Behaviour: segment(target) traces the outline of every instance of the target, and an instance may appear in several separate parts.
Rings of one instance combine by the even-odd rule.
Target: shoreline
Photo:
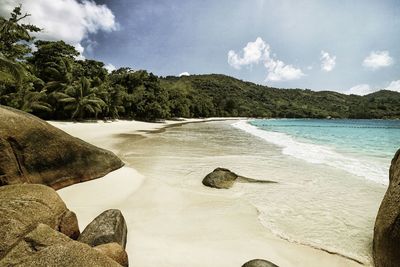
[[[253,257],[265,254],[264,258],[282,266],[317,266],[322,262],[327,266],[360,266],[360,262],[355,259],[320,248],[287,240],[274,234],[259,221],[257,208],[239,197],[228,196],[222,192],[211,191],[207,194],[207,203],[214,202],[219,204],[223,210],[232,208],[230,203],[233,202],[240,207],[241,212],[245,214],[245,218],[237,215],[237,211],[226,212],[241,223],[236,222],[217,216],[219,221],[214,223],[234,228],[227,231],[234,236],[236,231],[245,232],[253,238],[243,241],[244,243],[253,242],[259,243],[257,247],[259,251]],[[139,222],[130,223],[129,213],[137,214],[145,213],[140,205],[128,205],[126,199],[133,200],[146,198],[149,191],[154,190],[154,186],[161,187],[150,177],[145,177],[127,164],[123,169],[127,172],[122,174],[115,171],[102,178],[71,186],[58,191],[69,207],[76,212],[80,223],[81,229],[98,214],[100,209],[111,208],[120,208],[127,219],[128,231],[136,233],[135,224],[142,226]],[[118,155],[117,146],[118,140],[118,134],[139,135],[145,136],[151,133],[161,133],[172,127],[176,127],[189,123],[195,123],[212,121],[204,120],[167,122],[166,124],[142,123],[133,121],[131,127],[126,127],[126,121],[122,121],[120,128],[114,127],[112,131],[104,129],[104,124],[113,124],[113,122],[95,125],[89,123],[92,129],[90,133],[81,127],[81,124],[77,123],[71,127],[71,123],[49,122],[54,125],[69,133],[93,144],[111,150]],[[199,214],[204,213],[205,209],[197,208],[204,205],[203,192],[187,192],[179,188],[173,188],[169,185],[162,185],[160,190],[173,197],[188,199],[197,204],[193,205],[192,209],[200,209]],[[112,197],[112,201],[108,200],[103,203],[97,203],[97,199],[93,202],[90,190],[104,193],[109,191],[110,185],[122,183],[122,188],[128,188],[130,180],[136,180],[129,190],[120,192],[119,198]],[[133,266],[136,266],[135,260],[142,249],[140,245],[133,245],[127,250],[131,257]],[[182,244],[174,243],[176,248],[183,250],[190,248],[190,244],[186,244],[187,248],[181,248]],[[136,234],[132,237],[128,237],[128,243],[135,243],[136,236],[141,234]],[[156,197],[149,202],[165,201]],[[86,197],[82,199],[76,197],[77,192]],[[148,218],[153,222],[152,216],[160,217],[157,212]],[[161,227],[157,219],[153,228]],[[206,211],[206,216],[211,216],[214,211]],[[227,120],[227,118],[213,118],[213,120]],[[171,207],[183,205],[173,202]],[[281,248],[284,252],[275,250],[275,246]],[[245,118],[229,118],[229,120],[239,120]],[[196,216],[196,214],[190,214],[182,218],[189,217]],[[213,246],[212,242],[202,246]],[[158,243],[157,240],[150,240],[151,243]],[[83,201],[87,206],[81,205]],[[156,256],[162,258],[162,254]],[[301,262],[296,258],[302,258]],[[198,236],[203,234],[199,231]],[[114,126],[119,123],[115,121]],[[138,239],[143,241],[143,237]],[[147,244],[152,248],[152,244]],[[152,261],[148,259],[148,264]],[[174,266],[170,264],[164,266]],[[248,227],[253,230],[245,229]],[[227,242],[226,246],[231,245]],[[107,185],[109,181],[113,182]]]

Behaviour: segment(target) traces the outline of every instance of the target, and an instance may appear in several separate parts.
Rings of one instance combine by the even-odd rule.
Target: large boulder
[[[23,183],[44,184],[57,189],[76,183],[101,177],[110,172],[123,166],[122,161],[111,152],[98,148],[79,139],[71,136],[46,122],[34,116],[24,112],[7,107],[0,106],[0,185],[19,184]]]
[[[85,244],[73,240],[69,238],[61,233],[54,230],[48,226],[43,224],[38,224],[37,226],[18,240],[15,244],[0,261],[0,266],[53,266],[57,267],[72,266],[89,266],[120,267],[120,265],[109,257]]]
[[[376,267],[393,267],[400,266],[400,150],[398,150],[391,163],[389,174],[389,186],[384,197],[378,212],[375,224],[373,246],[373,254],[374,262]]]
[[[110,243],[104,244],[94,247],[94,249],[98,250],[98,251],[112,259],[121,265],[125,267],[129,266],[128,256],[126,252],[122,246],[117,243],[113,242],[115,243]]]
[[[125,220],[120,210],[115,209],[111,209],[105,211],[95,218],[84,230],[79,237],[78,241],[85,243],[93,247],[103,244],[111,243],[115,242],[125,248],[127,239],[127,228]]]
[[[39,223],[45,224],[55,230],[60,231],[73,238],[77,238],[79,234],[78,222],[74,213],[68,210],[66,206],[54,189],[43,185],[24,184],[20,185],[0,186],[0,259],[9,248],[28,231]]]
[[[227,189],[231,188],[236,180],[239,176],[236,174],[227,169],[223,168],[216,168],[213,172],[209,173],[202,181],[203,185],[214,188],[221,189]]]
[[[245,263],[242,267],[278,267],[278,266],[268,261],[260,259],[255,259]]]

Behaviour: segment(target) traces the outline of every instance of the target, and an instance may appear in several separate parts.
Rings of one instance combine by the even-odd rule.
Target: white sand
[[[240,266],[247,261],[256,258],[261,258],[269,260],[280,266],[361,266],[353,261],[315,249],[285,241],[275,236],[262,226],[257,219],[257,212],[254,207],[237,197],[228,196],[217,190],[206,190],[202,192],[194,192],[167,185],[149,177],[145,177],[130,167],[124,167],[102,178],[68,187],[58,191],[70,209],[76,212],[82,230],[94,217],[110,207],[122,210],[128,225],[128,239],[127,250],[130,260],[130,266],[136,267],[157,266],[170,267],[186,266],[190,267],[205,266],[227,267]],[[168,125],[181,122],[169,121],[165,124],[148,123],[133,121],[118,121],[110,123],[82,123],[52,122],[50,123],[73,135],[100,147],[111,150],[118,155],[118,151],[115,145],[119,142],[118,134],[137,134],[144,130],[156,130]]]

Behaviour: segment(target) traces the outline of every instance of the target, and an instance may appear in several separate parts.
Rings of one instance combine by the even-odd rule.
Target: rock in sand
[[[128,256],[126,252],[122,246],[117,243],[113,242],[115,243],[109,243],[96,246],[93,248],[117,262],[121,265],[125,267],[129,266]]]
[[[268,261],[260,259],[255,259],[248,262],[241,266],[244,267],[278,267],[278,266]]]
[[[396,267],[400,266],[400,148],[395,155],[392,161],[389,173],[389,185],[378,212],[374,228],[373,251],[373,258],[376,267]]]
[[[231,188],[234,184],[235,182],[248,183],[275,183],[277,182],[267,180],[263,180],[255,179],[237,175],[229,170],[224,168],[216,168],[213,172],[209,173],[202,181],[203,185],[214,188],[221,189],[227,189]]]
[[[119,244],[125,249],[127,237],[127,228],[125,220],[120,210],[115,209],[111,209],[105,211],[95,218],[83,231],[79,237],[78,241],[85,243],[93,247],[103,244],[112,243],[114,242]]]
[[[30,114],[4,106],[0,106],[0,185],[20,184],[24,183],[39,184],[44,184],[52,187],[56,189],[62,188],[72,184],[101,177],[110,172],[123,166],[123,162],[111,152],[96,147],[77,138],[73,137],[57,128],[38,118]]]
[[[79,237],[79,229],[75,213],[68,210],[66,206],[54,189],[43,185],[23,184],[19,185],[0,186],[0,259],[12,245],[28,231],[39,223],[48,225],[51,229],[58,230],[73,238]]]
[[[36,266],[52,266],[56,267],[71,266],[78,266],[97,267],[101,266],[108,267],[116,267],[120,266],[119,264],[99,251],[94,249],[87,245],[73,240],[61,233],[54,230],[48,226],[43,224],[38,224],[38,225],[19,239],[16,243],[7,253],[4,257],[0,259],[0,266],[17,266],[21,267]]]

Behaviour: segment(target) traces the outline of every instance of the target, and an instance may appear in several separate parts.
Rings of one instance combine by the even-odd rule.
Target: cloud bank
[[[83,1],[73,0],[3,0],[0,9],[0,14],[7,17],[15,6],[22,4],[23,11],[32,15],[26,18],[23,22],[33,24],[43,29],[41,33],[35,33],[36,38],[44,40],[62,40],[74,46],[82,54],[84,50],[82,41],[88,38],[90,34],[94,34],[100,31],[104,31],[108,32],[117,30],[118,26],[115,20],[115,17],[111,10],[105,5],[97,5],[94,1],[84,0]]]
[[[397,81],[393,81],[384,89],[398,92],[400,92],[400,80],[395,80]]]
[[[394,63],[394,61],[390,56],[388,51],[372,51],[364,60],[362,64],[365,67],[374,70],[390,66]]]
[[[232,50],[228,51],[228,64],[234,68],[239,70],[244,66],[251,66],[262,62],[264,66],[267,70],[267,74],[266,81],[280,81],[293,80],[301,78],[304,74],[302,70],[284,62],[271,55],[271,50],[270,45],[265,42],[262,38],[258,37],[254,42],[248,42],[246,46],[242,49],[243,51],[241,55]]]
[[[396,80],[389,83],[389,85],[383,88],[374,88],[367,84],[361,84],[354,86],[343,93],[347,94],[364,95],[365,95],[378,91],[382,89],[387,90],[398,92],[400,92],[400,80]]]
[[[360,84],[352,87],[343,93],[350,95],[350,94],[359,95],[364,95],[369,94],[377,90],[375,90],[370,87],[370,85],[366,84]]]

